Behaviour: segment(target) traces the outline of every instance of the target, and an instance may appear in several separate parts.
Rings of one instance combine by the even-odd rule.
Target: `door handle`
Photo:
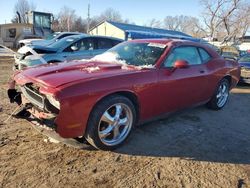
[[[200,74],[201,72],[202,74],[206,72],[204,70],[200,70]]]

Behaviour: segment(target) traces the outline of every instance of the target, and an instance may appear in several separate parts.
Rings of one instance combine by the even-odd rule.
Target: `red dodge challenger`
[[[210,108],[216,110],[223,108],[229,98],[229,90],[237,85],[240,75],[240,71],[238,63],[224,59],[208,46],[189,41],[162,39],[138,40],[125,42],[118,45],[101,55],[97,56],[90,60],[75,61],[56,64],[39,66],[22,71],[14,76],[15,83],[21,91],[22,98],[14,95],[21,94],[12,88],[11,102],[19,98],[18,103],[22,103],[32,116],[40,119],[46,124],[53,124],[54,131],[64,138],[85,138],[90,144],[99,149],[110,150],[117,148],[127,139],[134,125],[157,118],[162,117],[170,113],[187,107],[205,104]]]

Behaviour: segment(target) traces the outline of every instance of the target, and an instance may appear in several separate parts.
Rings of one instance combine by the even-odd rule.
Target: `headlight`
[[[60,102],[57,100],[51,95],[46,95],[46,96],[48,100],[52,105],[58,109],[60,109]]]

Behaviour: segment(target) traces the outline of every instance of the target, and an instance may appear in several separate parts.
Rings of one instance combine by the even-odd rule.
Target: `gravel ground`
[[[232,90],[229,102],[222,111],[211,111],[203,106],[183,111],[164,119],[140,126],[132,134],[126,144],[117,150],[112,152],[92,150],[81,150],[72,148],[60,143],[52,143],[44,136],[35,131],[26,120],[11,119],[5,123],[4,122],[17,106],[9,103],[6,94],[7,83],[10,75],[13,59],[5,57],[0,57],[0,156],[0,187],[146,187],[183,187],[187,188],[191,187],[200,188],[198,187],[250,188],[250,85],[242,85]]]

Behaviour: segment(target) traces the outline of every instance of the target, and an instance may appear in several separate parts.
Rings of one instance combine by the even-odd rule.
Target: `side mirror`
[[[174,67],[175,69],[179,69],[188,68],[189,66],[188,62],[184,60],[177,60],[176,62],[175,60]]]
[[[71,50],[73,51],[77,51],[79,49],[75,46],[71,46]]]

